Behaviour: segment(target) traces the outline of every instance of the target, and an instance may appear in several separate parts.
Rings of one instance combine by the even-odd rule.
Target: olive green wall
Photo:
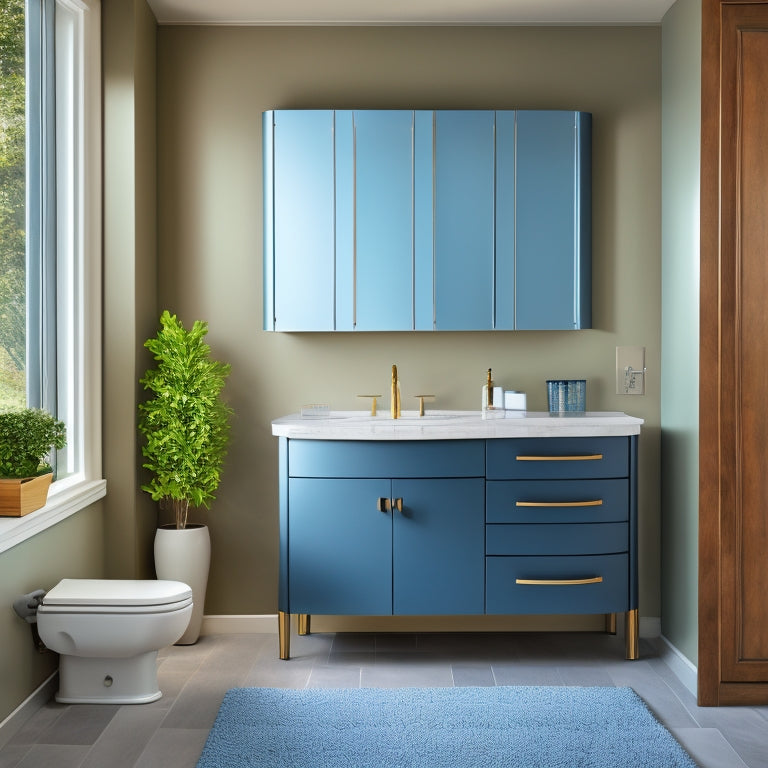
[[[589,410],[621,410],[647,420],[640,444],[640,609],[642,617],[660,616],[659,469],[661,294],[661,32],[659,28],[427,28],[263,28],[161,27],[158,31],[158,309],[169,308],[188,323],[199,317],[210,322],[209,339],[216,357],[231,363],[233,372],[224,393],[236,410],[231,447],[215,508],[196,517],[211,527],[213,553],[206,614],[263,614],[276,612],[278,547],[277,442],[270,433],[270,421],[309,402],[329,402],[334,409],[365,408],[357,393],[387,390],[391,363],[399,366],[404,402],[420,391],[436,392],[436,408],[475,409],[487,367],[500,385],[527,391],[531,409],[546,409],[546,377],[587,377]],[[560,108],[593,112],[593,330],[579,332],[279,334],[262,332],[262,213],[261,112],[269,108]],[[647,395],[615,395],[615,346],[646,346]]]
[[[662,21],[663,90],[662,217],[662,354],[661,451],[663,471],[662,480],[662,631],[665,637],[694,664],[698,657],[698,503],[699,267],[701,3],[697,0],[678,0]]]
[[[16,598],[38,589],[49,590],[63,578],[98,578],[104,576],[103,527],[103,511],[105,502],[102,500],[14,547],[0,554],[0,649],[0,723],[57,669],[58,655],[51,653],[41,654],[36,650],[29,625],[14,613],[12,606]],[[6,734],[0,734],[0,745]]]
[[[152,359],[143,348],[143,341],[155,332],[159,316],[157,312],[156,145],[156,21],[145,0],[112,0],[103,4],[102,25],[104,116],[104,390],[103,394],[104,470],[107,481],[107,513],[105,525],[108,576],[112,578],[153,578],[152,541],[157,523],[157,509],[147,494],[140,491],[140,455],[136,425],[136,404],[140,394],[139,379]]]

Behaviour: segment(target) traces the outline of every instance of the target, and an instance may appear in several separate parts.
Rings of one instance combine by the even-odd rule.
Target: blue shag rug
[[[697,768],[694,762],[630,687],[493,687],[309,689],[237,688],[227,692],[198,764],[199,768],[618,768]]]

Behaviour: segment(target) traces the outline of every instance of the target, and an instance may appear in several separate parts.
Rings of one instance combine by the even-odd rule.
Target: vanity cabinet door
[[[493,330],[494,243],[494,111],[435,111],[434,123],[435,159],[434,173],[435,283],[435,330]]]
[[[392,613],[392,518],[390,512],[377,510],[377,499],[390,497],[391,484],[389,480],[367,479],[290,478],[288,490],[290,502],[288,529],[288,555],[289,611],[295,613],[367,615],[388,615]]]
[[[516,111],[515,238],[515,277],[514,328],[521,330],[579,329],[591,327],[591,115],[566,111]],[[509,293],[505,285],[497,283],[497,306],[502,307]],[[509,262],[509,250],[498,254],[499,260]]]
[[[397,615],[419,615],[482,614],[484,610],[484,537],[485,533],[484,510],[484,478],[479,478],[393,480],[393,498],[402,500],[403,508],[393,510],[393,612]]]
[[[264,277],[264,326],[266,330],[291,331],[328,331],[334,329],[334,262],[335,258],[334,165],[334,112],[327,110],[278,110],[264,113],[263,126],[265,176]]]

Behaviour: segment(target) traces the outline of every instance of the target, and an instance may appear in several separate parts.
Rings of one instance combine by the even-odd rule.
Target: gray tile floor
[[[768,707],[698,708],[695,699],[649,645],[641,641],[641,660],[623,661],[623,641],[617,637],[587,633],[571,634],[442,633],[436,634],[319,634],[293,638],[291,661],[277,659],[277,635],[262,634],[205,636],[195,645],[161,650],[159,672],[163,698],[151,704],[128,706],[60,705],[52,702],[39,709],[0,751],[0,768],[194,768],[225,691],[236,686],[304,687],[515,685],[623,685],[632,686],[703,768],[768,768]]]

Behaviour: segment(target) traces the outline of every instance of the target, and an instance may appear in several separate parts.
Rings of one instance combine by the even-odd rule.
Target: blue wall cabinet
[[[591,141],[591,115],[561,111],[517,111],[516,116],[515,237],[515,328],[524,330],[577,329],[591,326]],[[508,292],[499,284],[497,288],[497,307],[502,307]],[[499,254],[499,261],[508,260],[509,252]]]
[[[280,110],[264,114],[264,304],[265,330],[337,330],[341,331],[575,329],[591,326],[591,115],[564,111],[414,110],[301,111]]]
[[[627,658],[637,658],[638,609],[637,556],[637,436],[623,437],[534,438],[419,441],[330,441],[280,438],[280,657],[289,658],[288,633],[284,617],[296,614],[422,615],[626,613]]]
[[[435,244],[434,264],[435,278],[435,329],[440,330],[493,330],[494,234],[494,131],[495,112],[491,111],[436,111],[435,116],[434,216]]]
[[[326,331],[334,329],[334,263],[335,259],[334,166],[334,114],[329,111],[286,110],[263,113],[264,170],[264,326],[267,330],[290,331]]]
[[[417,327],[416,312],[417,303],[428,317],[431,329],[432,192],[422,178],[416,186],[417,153],[420,168],[428,161],[431,175],[431,121],[425,123],[424,114],[408,110],[336,111],[337,281],[337,330],[412,330]]]

